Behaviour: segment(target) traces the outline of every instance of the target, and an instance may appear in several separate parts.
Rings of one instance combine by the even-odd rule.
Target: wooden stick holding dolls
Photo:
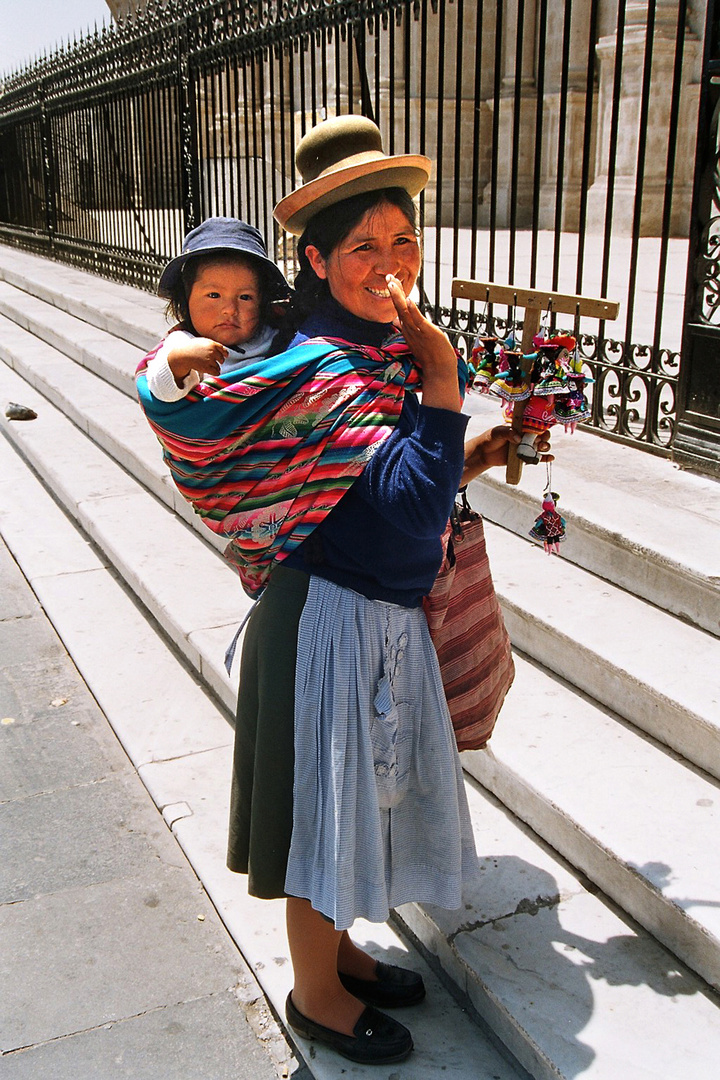
[[[619,303],[603,299],[454,278],[451,297],[491,304],[502,304],[513,310],[513,323],[519,309],[523,309],[521,342],[511,332],[502,344],[493,336],[479,338],[474,357],[477,363],[476,388],[497,394],[503,399],[506,418],[521,437],[520,444],[509,446],[506,482],[515,486],[519,483],[524,463],[537,463],[540,459],[536,446],[537,436],[559,422],[570,430],[590,415],[584,388],[587,378],[577,350],[579,319],[584,316],[606,321],[616,320],[619,312]],[[557,495],[551,490],[550,467],[541,513],[530,532],[532,538],[543,544],[547,553],[557,553],[559,542],[564,538],[564,521],[556,511]],[[575,335],[540,330],[544,313],[573,315],[575,320]]]

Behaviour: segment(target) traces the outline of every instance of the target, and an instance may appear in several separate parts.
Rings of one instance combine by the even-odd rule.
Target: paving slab
[[[2,909],[3,937],[12,942],[12,954],[3,963],[3,1012],[10,1018],[3,1026],[3,1050],[13,1049],[49,1041],[184,1000],[192,1000],[225,991],[239,980],[241,962],[211,916],[212,908],[200,885],[183,895],[179,887],[180,873],[187,882],[187,868],[155,868],[152,874],[143,866],[137,877],[124,876],[89,887],[56,891],[21,903],[8,904]],[[106,942],[109,926],[115,938],[114,948],[108,950]],[[175,942],[176,948],[167,949],[167,942]]]
[[[0,807],[0,850],[3,868],[3,883],[0,889],[0,903],[8,905],[31,899],[52,887],[53,891],[96,885],[126,874],[128,866],[134,866],[139,873],[149,873],[157,861],[158,837],[163,827],[160,818],[154,819],[155,835],[145,836],[134,822],[140,815],[138,804],[133,804],[128,789],[120,779],[103,778],[52,789],[21,800],[14,799]]]
[[[212,993],[200,999],[161,1007],[129,1019],[104,1023],[99,1027],[66,1036],[49,1044],[32,1047],[4,1058],[3,1077],[7,1080],[106,1080],[159,1080],[254,1080],[267,1076],[266,1052],[245,1037],[238,1020],[238,1003],[234,989]],[[300,1072],[292,1074],[298,1080]]]
[[[9,780],[0,794],[0,857],[4,870],[0,900],[0,1044],[2,1075],[15,1078],[127,1076],[163,1079],[242,1076],[265,1080],[300,1072],[250,972],[219,919],[207,895],[161,817],[6,548],[0,542],[0,623],[21,624],[54,641],[55,663],[48,663],[49,650],[45,644],[32,662],[24,658],[23,715],[15,714],[15,646],[10,638],[0,652],[0,760]],[[84,573],[66,575],[80,581]]]
[[[70,711],[65,710],[65,723],[58,723],[58,717],[38,718],[34,705],[30,718],[26,702],[24,719],[18,708],[13,685],[8,685],[6,673],[0,672],[4,684],[1,693],[4,723],[0,743],[0,802],[6,802],[47,794],[67,787],[70,781],[81,786],[97,783],[97,777],[109,775],[102,748],[92,736],[92,729],[86,721],[85,708],[74,705]],[[32,847],[32,839],[25,836],[37,804],[38,812],[43,805],[42,797],[37,799],[27,817],[21,815],[11,836],[8,860],[4,868],[5,880],[4,887],[9,887],[13,866],[18,856],[16,846],[24,842]],[[67,698],[54,696],[45,703],[49,713],[64,706],[51,706],[51,700],[68,702]],[[11,827],[12,813],[3,819],[4,826]],[[0,847],[6,846],[0,837]],[[18,871],[18,877],[27,875]]]

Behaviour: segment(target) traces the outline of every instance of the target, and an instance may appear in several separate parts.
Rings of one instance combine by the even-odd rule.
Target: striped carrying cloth
[[[161,403],[149,392],[144,371],[160,346],[147,355],[137,368],[136,381],[140,403],[162,446],[164,456],[178,490],[212,531],[230,540],[224,556],[237,568],[246,592],[253,597],[260,593],[274,564],[286,558],[328,514],[360,474],[376,447],[390,435],[400,416],[406,389],[420,387],[420,373],[404,340],[391,340],[380,348],[356,345],[337,339],[311,339],[278,355],[248,363],[226,379],[208,377],[179,402]]]

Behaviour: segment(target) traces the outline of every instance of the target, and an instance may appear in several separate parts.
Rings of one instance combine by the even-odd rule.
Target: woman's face
[[[205,263],[199,268],[188,298],[188,308],[191,321],[198,336],[209,338],[231,348],[248,341],[257,333],[260,323],[261,289],[258,273],[251,266],[238,260],[219,260]]]
[[[383,202],[370,210],[326,259],[315,246],[307,245],[306,252],[309,262],[318,277],[327,280],[332,296],[352,314],[369,321],[388,323],[395,318],[396,312],[387,287],[386,275],[392,274],[400,281],[406,296],[410,294],[419,273],[421,257],[419,241],[414,229],[401,209],[389,203]]]

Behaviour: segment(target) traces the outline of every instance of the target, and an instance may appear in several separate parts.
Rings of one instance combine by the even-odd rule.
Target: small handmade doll
[[[474,368],[474,375],[472,383],[472,388],[482,393],[487,393],[498,372],[498,355],[497,350],[498,338],[494,336],[478,336],[473,346],[471,356],[471,362]]]
[[[542,543],[547,554],[559,554],[559,545],[565,538],[566,521],[557,511],[556,507],[559,497],[554,491],[546,490],[543,497],[541,513],[536,520],[529,534],[537,543]]]
[[[500,353],[497,375],[490,388],[493,393],[499,396],[511,407],[517,402],[527,400],[531,394],[531,388],[523,372],[523,361],[527,360],[520,351],[503,346]]]
[[[591,416],[591,410],[585,391],[585,385],[594,381],[583,369],[583,363],[576,350],[569,359],[569,368],[567,376],[568,393],[557,400],[555,404],[555,419],[564,426],[566,432],[574,433],[577,424]]]

